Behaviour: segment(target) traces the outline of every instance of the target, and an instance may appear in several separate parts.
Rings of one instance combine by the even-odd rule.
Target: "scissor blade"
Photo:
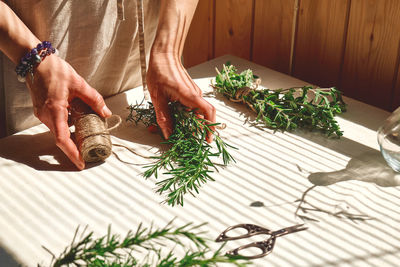
[[[270,235],[273,235],[277,237],[292,233],[293,233],[304,230],[308,229],[308,227],[303,224],[298,224],[293,226],[284,228],[280,230],[275,231]]]

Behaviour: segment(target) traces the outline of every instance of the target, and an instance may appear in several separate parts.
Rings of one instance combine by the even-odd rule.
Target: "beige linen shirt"
[[[11,7],[19,17],[40,40],[49,40],[59,51],[59,56],[67,61],[90,85],[96,89],[105,97],[113,95],[141,84],[138,27],[136,0],[2,0]],[[7,135],[40,123],[34,116],[29,92],[26,85],[17,81],[15,71],[15,65],[4,55],[0,53],[0,106],[4,121],[1,127],[5,127]],[[150,47],[153,42],[158,21],[159,0],[143,0],[146,53],[150,51]],[[126,20],[120,20],[123,14]]]

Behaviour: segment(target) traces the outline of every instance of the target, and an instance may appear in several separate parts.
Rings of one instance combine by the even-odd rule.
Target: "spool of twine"
[[[79,99],[74,99],[70,104],[71,118],[75,128],[75,137],[77,146],[80,153],[85,162],[96,162],[103,161],[112,154],[112,143],[110,137],[109,129],[106,120],[95,113],[89,106]]]

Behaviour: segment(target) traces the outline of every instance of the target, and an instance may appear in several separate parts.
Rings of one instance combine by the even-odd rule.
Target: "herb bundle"
[[[170,138],[163,143],[169,145],[169,149],[159,156],[151,157],[157,161],[146,166],[147,170],[144,173],[144,177],[148,178],[154,175],[157,179],[159,170],[167,170],[164,174],[169,177],[156,183],[158,187],[157,192],[161,194],[166,193],[168,198],[164,201],[173,206],[177,204],[183,205],[185,193],[190,193],[194,196],[194,192],[199,193],[199,187],[208,181],[215,181],[210,175],[220,164],[213,162],[211,158],[217,158],[222,156],[223,166],[225,166],[234,160],[227,150],[227,147],[232,147],[222,140],[217,133],[210,128],[212,126],[219,126],[219,123],[211,124],[204,119],[198,117],[195,111],[189,110],[177,102],[169,104],[174,123],[175,128]],[[130,106],[130,113],[127,120],[137,123],[141,122],[148,126],[156,125],[156,118],[153,105],[149,102],[149,106],[145,106],[138,104]],[[216,149],[206,142],[205,138],[208,132],[214,133]]]
[[[298,128],[305,128],[311,130],[319,130],[330,136],[334,136],[341,137],[343,134],[334,116],[346,110],[346,105],[342,99],[341,92],[335,88],[320,88],[314,89],[310,86],[306,86],[301,88],[294,88],[273,90],[265,89],[257,89],[259,81],[253,74],[251,70],[246,70],[238,74],[234,65],[223,65],[223,69],[220,71],[216,68],[217,74],[213,86],[215,90],[235,102],[244,102],[257,114],[256,121],[262,123],[266,126],[273,129],[288,130],[292,130]]]
[[[213,253],[209,247],[206,239],[201,236],[202,232],[199,232],[200,225],[195,226],[189,223],[181,227],[171,228],[171,222],[161,229],[145,228],[140,224],[135,232],[129,231],[125,237],[121,239],[120,235],[112,234],[109,226],[107,235],[99,238],[94,238],[93,231],[85,235],[86,229],[81,233],[81,239],[76,241],[79,230],[79,226],[76,230],[72,241],[59,256],[55,256],[52,252],[45,248],[52,256],[52,260],[50,266],[54,267],[69,266],[89,266],[108,267],[157,266],[161,267],[184,266],[217,266],[217,263],[230,263],[236,266],[246,266],[250,263],[243,261],[243,257],[224,255],[221,252],[223,245]],[[184,249],[184,256],[180,258],[174,255],[174,249],[165,250],[166,244],[171,243],[173,248],[179,246]],[[195,248],[189,249],[190,245]]]

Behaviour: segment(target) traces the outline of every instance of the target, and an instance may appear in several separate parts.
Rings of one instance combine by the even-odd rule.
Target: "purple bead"
[[[37,50],[39,50],[39,51],[43,49],[43,44],[41,43],[40,42],[37,46]]]
[[[33,55],[36,55],[38,52],[39,51],[35,48],[34,47],[31,51],[32,56]]]
[[[51,43],[47,41],[44,41],[43,44],[44,48],[50,48],[51,47]]]

